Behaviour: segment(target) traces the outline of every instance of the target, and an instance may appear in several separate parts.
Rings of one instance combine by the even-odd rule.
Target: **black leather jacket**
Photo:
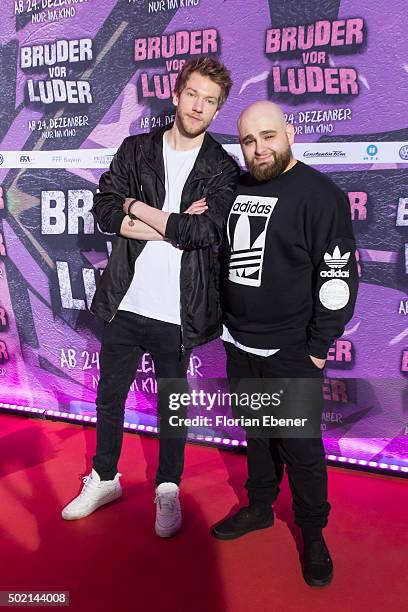
[[[183,249],[180,274],[181,346],[189,349],[212,340],[220,335],[222,329],[219,290],[219,274],[218,247],[222,240],[224,225],[233,199],[239,172],[238,166],[207,132],[193,168],[183,188],[180,213],[171,213],[167,223],[165,237]],[[132,281],[135,261],[144,248],[146,241],[126,238],[118,235],[124,216],[122,208],[125,197],[137,198],[160,210],[165,201],[165,175],[162,151],[162,139],[164,131],[173,127],[170,125],[154,132],[125,138],[113,159],[109,170],[102,175],[99,184],[100,192],[95,194],[92,211],[102,231],[118,234],[107,266],[98,283],[90,311],[108,323],[113,319],[120,303]],[[200,215],[182,214],[191,204],[205,195],[208,210]]]

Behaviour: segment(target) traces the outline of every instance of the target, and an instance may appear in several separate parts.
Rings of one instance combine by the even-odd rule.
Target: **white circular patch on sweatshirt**
[[[347,305],[350,295],[349,287],[345,281],[338,279],[333,279],[324,283],[321,287],[319,293],[319,299],[323,306],[330,310],[338,310]]]

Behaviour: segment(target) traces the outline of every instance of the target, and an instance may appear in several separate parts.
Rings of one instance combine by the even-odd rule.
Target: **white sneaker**
[[[91,474],[83,478],[84,485],[79,495],[66,506],[62,511],[62,518],[66,520],[75,520],[80,519],[89,515],[95,511],[99,507],[118,498],[122,495],[122,489],[118,478],[123,474],[117,473],[113,480],[106,481],[102,481],[96,471],[93,468]]]
[[[170,537],[174,535],[180,530],[182,523],[182,518],[179,497],[179,487],[174,483],[161,483],[156,489],[156,499],[155,497],[156,510],[155,532],[160,537]]]

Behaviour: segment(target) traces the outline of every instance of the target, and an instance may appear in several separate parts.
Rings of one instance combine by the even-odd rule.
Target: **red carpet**
[[[408,531],[406,525],[408,498],[407,480],[354,472],[338,468],[329,468],[330,500],[333,508],[330,522],[325,534],[335,565],[335,576],[331,586],[318,590],[307,587],[301,576],[296,542],[299,533],[293,524],[288,484],[284,482],[276,510],[277,519],[274,527],[231,542],[218,542],[209,535],[209,526],[224,516],[239,502],[244,504],[245,456],[217,449],[188,445],[181,499],[185,526],[176,538],[161,541],[154,533],[153,477],[155,472],[158,445],[156,440],[126,433],[120,466],[125,497],[79,522],[65,522],[60,517],[60,509],[80,490],[80,477],[89,471],[95,443],[95,430],[75,425],[0,415],[0,497],[1,501],[0,550],[1,563],[0,590],[62,590],[70,592],[70,611],[103,611],[238,612],[250,610],[334,612],[339,611],[407,611],[406,571],[408,560]]]

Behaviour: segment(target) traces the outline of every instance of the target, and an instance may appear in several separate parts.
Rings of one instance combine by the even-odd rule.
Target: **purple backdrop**
[[[405,1],[395,0],[391,8],[380,1],[323,0],[319,2],[219,0],[129,1],[5,0],[2,4],[0,150],[0,401],[93,416],[101,325],[87,312],[98,276],[105,266],[114,238],[99,232],[89,211],[100,173],[108,166],[113,153],[125,136],[144,132],[172,120],[171,86],[182,61],[201,53],[220,57],[231,70],[234,82],[230,98],[211,127],[212,134],[239,159],[235,122],[241,108],[255,100],[269,98],[281,104],[296,129],[296,156],[326,172],[348,193],[361,266],[361,284],[355,315],[341,339],[329,350],[329,375],[335,380],[326,384],[323,426],[327,451],[333,454],[408,467],[407,421],[408,322],[408,193],[403,177],[408,159],[408,76]],[[155,424],[155,384],[152,360],[145,355],[128,398],[126,420],[130,423]],[[226,375],[222,345],[217,341],[195,350],[190,367],[191,382]],[[242,439],[242,431],[204,432]],[[333,384],[341,384],[344,392],[335,395]]]

